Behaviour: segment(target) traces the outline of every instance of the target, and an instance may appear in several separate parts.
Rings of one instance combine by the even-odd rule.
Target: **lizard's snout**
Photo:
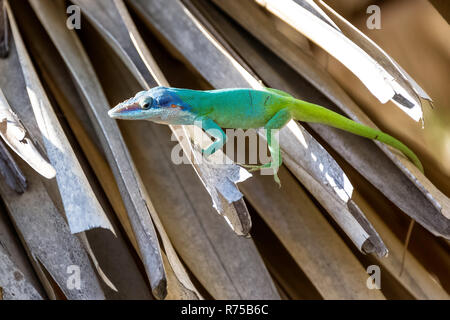
[[[138,103],[128,103],[128,101],[126,101],[117,105],[117,106],[110,110],[108,112],[109,117],[116,119],[130,119],[134,117],[137,112],[138,112],[142,109]]]
[[[117,116],[117,115],[114,107],[112,110],[111,108],[108,112],[109,117],[114,118],[118,117]]]

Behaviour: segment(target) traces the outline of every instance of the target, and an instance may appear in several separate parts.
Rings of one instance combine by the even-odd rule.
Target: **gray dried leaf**
[[[123,132],[138,169],[149,192],[148,203],[155,224],[161,236],[167,256],[168,292],[168,299],[176,297],[181,298],[200,296],[196,291],[179,260],[170,242],[173,242],[182,259],[193,273],[212,295],[219,298],[260,297],[275,299],[279,297],[255,247],[253,241],[236,237],[223,222],[217,221],[219,218],[212,209],[210,200],[196,175],[189,166],[175,166],[168,168],[171,159],[166,156],[171,153],[170,133],[166,128],[146,122],[124,122],[120,123]],[[138,34],[133,33],[134,26],[121,2],[116,0],[117,8],[120,12],[122,20],[118,18],[105,37],[109,44],[113,43],[108,35],[118,35],[116,39],[126,39],[131,32],[140,53],[148,51]],[[108,26],[109,22],[102,23],[102,16],[114,17],[114,6],[110,6],[100,13],[96,9],[97,2],[85,2],[82,9],[88,14],[94,23]],[[243,206],[243,208],[226,208],[225,212],[248,212],[242,200],[230,204],[222,198],[224,204],[230,206]],[[238,221],[231,221],[232,217],[228,216],[232,224],[247,235],[251,224],[241,224],[242,218]],[[129,88],[125,85],[113,91],[121,91],[122,96],[138,88]],[[157,66],[152,66],[152,72],[161,80]],[[142,78],[136,75],[136,68],[129,69],[137,79]],[[140,58],[133,62],[137,65],[144,64]],[[129,83],[121,71],[123,83]],[[132,58],[134,48],[127,48]],[[144,56],[146,62],[150,61],[151,56]],[[126,29],[121,26],[121,20],[126,24]],[[161,149],[162,145],[168,148]],[[158,211],[158,215],[152,214]]]
[[[184,153],[190,160],[201,179],[204,186],[212,198],[213,206],[220,214],[224,214],[226,204],[224,200],[230,204],[241,200],[243,195],[235,185],[240,182],[242,182],[251,177],[250,173],[241,167],[235,164],[225,156],[223,152],[216,152],[207,159],[203,157],[200,150],[206,148],[212,141],[204,135],[200,128],[193,126],[172,126],[174,133],[184,150],[190,151],[190,154],[186,152]],[[196,139],[194,148],[190,147],[191,141],[186,140],[186,137],[201,137],[207,139]],[[226,164],[227,160],[229,164]]]
[[[168,85],[167,81],[159,68],[153,59],[148,49],[144,44],[125,6],[121,0],[116,0],[108,2],[109,5],[105,6],[106,2],[95,2],[78,0],[75,2],[84,7],[87,14],[93,22],[106,37],[109,43],[136,77],[142,86],[147,89],[157,83],[164,85]],[[222,171],[221,176],[224,183],[221,189],[224,193],[213,199],[218,208],[224,208],[219,213],[227,217],[233,229],[237,234],[247,236],[251,225],[250,217],[241,199],[230,204],[234,198],[226,198],[230,194],[235,195],[240,193],[233,184],[227,183],[230,181]],[[194,165],[197,173],[204,176],[212,176],[205,166]],[[240,168],[229,166],[234,175],[240,175],[244,173]],[[186,153],[191,154],[193,151],[190,143],[184,143],[183,147]],[[180,139],[185,134],[183,128],[171,126],[172,131],[181,133]],[[214,194],[218,194],[211,181],[205,182]],[[206,134],[202,134],[203,139],[209,139]],[[185,136],[185,141],[191,141],[190,137]],[[242,175],[238,180],[245,179]],[[172,4],[178,7],[176,3]]]
[[[45,293],[39,282],[29,261],[26,253],[9,219],[6,210],[1,210],[0,215],[0,288],[3,288],[3,299],[36,299],[40,300],[45,297]]]
[[[242,196],[234,183],[243,181],[250,176],[246,171],[232,164],[228,161],[231,164],[222,165],[220,169],[211,172],[210,168],[197,162],[192,164],[212,198],[214,206],[220,214],[229,217],[228,221],[232,222],[235,221],[240,223],[231,226],[238,234],[247,235],[248,231],[241,227],[251,225],[246,208],[242,205],[232,206],[223,203],[223,199],[230,204],[234,202],[241,201]],[[132,4],[141,10],[150,23],[154,24],[157,29],[171,42],[178,47],[180,41],[185,45],[193,46],[191,45],[197,41],[194,39],[202,31],[202,27],[195,22],[179,1],[175,1],[168,3],[161,1],[144,2],[142,1],[133,1]],[[171,126],[172,130],[179,139],[184,135],[184,143],[180,141],[183,147],[185,153],[191,155],[195,153],[190,143],[185,143],[194,140],[193,136],[188,134],[181,126]],[[222,159],[226,158],[220,149],[216,154],[216,159]],[[199,141],[211,141],[205,133],[202,132],[199,135],[203,137]],[[164,85],[169,85],[163,77],[159,77],[159,82]],[[174,21],[172,18],[174,16],[180,17]],[[236,212],[237,208],[243,212]],[[156,75],[161,72],[155,72]],[[197,54],[197,59],[200,58]]]
[[[392,100],[415,121],[419,121],[423,116],[422,105],[417,92],[424,92],[423,89],[417,90],[411,84],[406,76],[397,66],[387,54],[372,41],[335,12],[333,14],[343,23],[338,26],[345,27],[345,33],[317,16],[325,16],[324,12],[318,12],[318,8],[310,5],[313,1],[303,0],[285,0],[279,1],[265,0],[256,2],[264,6],[267,10],[276,15],[314,42],[342,63],[358,77],[370,91],[374,95],[383,103]],[[322,6],[330,12],[333,11],[321,1]],[[429,99],[426,93],[423,97]]]
[[[11,109],[1,87],[0,90],[0,135],[12,150],[17,154],[35,170],[48,179],[54,178],[56,174],[55,170],[39,152],[33,143],[32,139],[30,139],[29,135],[17,116]]]
[[[4,83],[1,84],[8,101],[23,121],[34,137],[41,137],[49,158],[57,173],[56,178],[67,218],[72,232],[76,233],[88,230],[92,228],[100,227],[114,231],[102,208],[98,202],[87,180],[70,144],[66,138],[62,128],[40,83],[19,32],[11,10],[6,1],[14,41],[13,41],[10,55],[7,60],[0,60],[0,66],[3,70],[2,75],[11,72],[11,77],[2,77]],[[23,79],[18,75],[23,74]],[[7,88],[12,91],[7,92]],[[28,95],[29,100],[25,97]]]
[[[440,194],[446,198],[446,196],[439,191],[429,182],[427,188],[418,188],[419,183],[415,184],[404,173],[387,155],[378,151],[376,145],[367,143],[366,139],[332,128],[317,124],[312,124],[311,127],[350,164],[362,175],[367,179],[391,201],[398,207],[436,236],[441,236],[446,238],[450,238],[450,220],[443,215],[441,210],[437,210],[433,202],[437,201],[432,197]],[[443,205],[449,200],[442,198]],[[429,192],[434,189],[436,192]]]
[[[0,243],[0,289],[1,291],[0,296],[0,300],[42,300],[43,298],[36,290],[27,280],[23,274],[20,270],[11,259],[11,258]]]
[[[142,188],[137,179],[135,169],[118,127],[116,123],[108,117],[107,112],[109,103],[104,95],[89,59],[75,33],[64,26],[66,20],[64,2],[58,1],[44,4],[38,1],[30,2],[47,32],[60,53],[88,105],[87,111],[101,142],[106,156],[115,176],[126,208],[142,254],[144,264],[155,296],[159,298],[164,298],[166,294],[166,279],[157,236],[147,208],[142,196]]]
[[[317,289],[324,299],[384,299],[383,294],[378,290],[369,290],[366,285],[367,275],[366,271],[354,255],[332,227],[326,220],[312,201],[308,194],[299,186],[297,181],[288,172],[286,168],[280,166],[279,175],[283,187],[279,188],[272,180],[271,176],[256,175],[251,181],[243,183],[241,187],[246,197],[277,236],[281,242]]]
[[[13,221],[29,253],[36,271],[50,298],[55,298],[57,294],[51,284],[54,281],[68,299],[104,299],[104,295],[88,256],[78,238],[70,233],[68,226],[61,213],[57,210],[40,179],[31,169],[26,167],[22,169],[27,176],[29,183],[28,190],[24,194],[20,195],[0,183],[0,192]],[[70,286],[74,272],[80,275],[80,289]]]
[[[345,174],[337,164],[310,134],[299,127],[294,121],[280,132],[280,145],[284,153],[288,155],[286,163],[294,173],[308,188],[313,194],[329,211],[333,217],[349,236],[359,249],[368,252],[375,252],[380,255],[385,255],[387,250],[377,233],[371,228],[369,223],[365,223],[366,229],[358,222],[347,207],[347,203],[351,196],[345,193],[344,186]],[[234,57],[238,55],[229,47],[229,53],[224,54],[217,47],[224,43],[224,39],[218,37],[221,44],[212,45],[209,61],[205,59],[191,61],[197,69],[205,70],[203,75],[212,85],[222,85],[226,87],[253,87],[259,89],[264,88],[259,81],[240,66],[237,61],[233,61]],[[195,53],[189,46],[180,44],[176,47],[184,54],[190,58],[195,59]],[[184,1],[189,8],[205,26],[205,20],[189,1]],[[258,52],[248,50],[241,57],[249,56],[253,58],[258,56]],[[332,180],[335,185],[330,185],[330,181],[326,177],[327,172],[333,174]],[[231,44],[236,48],[246,47],[244,42]],[[214,72],[207,71],[207,65],[215,65]],[[228,80],[223,80],[215,75],[219,69],[221,77],[225,76]],[[316,150],[317,155],[316,162],[311,155],[312,150]],[[260,59],[258,64],[263,64],[267,69],[267,63]],[[210,26],[209,32],[218,35]],[[352,188],[347,178],[347,189]],[[225,58],[231,60],[228,64],[224,62]],[[229,28],[225,34],[229,36]],[[209,41],[203,36],[204,42]],[[223,60],[218,60],[221,54]],[[356,211],[361,217],[361,211]],[[216,15],[212,20],[217,21]],[[196,38],[197,43],[202,41]],[[206,43],[201,45],[206,48]],[[337,206],[335,201],[339,202]]]
[[[269,185],[270,191],[250,194],[257,175],[251,182],[242,183],[244,190],[252,203],[265,220],[269,219],[276,221],[271,226],[279,237],[292,236],[289,241],[284,242],[292,254],[298,257],[302,255],[300,247],[310,248],[314,246],[303,262],[300,258],[296,261],[303,267],[303,263],[314,256],[315,263],[322,266],[321,260],[330,257],[334,262],[335,257],[329,255],[330,246],[334,245],[338,246],[336,255],[342,257],[343,253],[348,259],[352,256],[350,252],[342,253],[349,249],[336,239],[331,241],[328,245],[323,244],[316,246],[308,242],[314,240],[321,235],[328,239],[331,227],[320,227],[322,231],[317,230],[318,221],[296,220],[300,217],[293,207],[299,208],[303,207],[306,200],[302,198],[302,204],[298,203],[298,196],[294,199],[280,199],[272,197],[272,193],[279,195],[284,193],[277,190],[273,181],[257,184],[261,186]],[[173,29],[170,33],[176,33],[170,38],[172,43],[207,80],[215,87],[247,87],[251,85],[261,87],[259,83],[246,72],[242,67],[238,65],[228,53],[223,53],[221,45],[216,42],[210,43],[211,36],[204,29],[194,33],[192,28],[188,35],[178,34]],[[321,292],[325,297],[331,297],[335,294],[340,297],[358,295],[364,296],[373,294],[364,285],[356,292],[351,289],[342,291],[342,274],[335,277],[340,281],[323,284],[317,284],[322,287]],[[357,260],[346,260],[347,267],[360,275],[361,279],[366,277],[365,269],[358,267]],[[312,276],[318,270],[310,260],[311,266],[309,276],[313,277],[315,284],[325,274],[333,273],[336,271],[326,270],[324,274]],[[196,48],[200,47],[205,54],[200,57],[196,53]],[[314,237],[310,233],[310,238],[302,233],[304,229],[309,229],[308,233],[314,232]],[[181,12],[177,12],[178,21],[185,20]],[[281,210],[281,205],[289,205],[291,210]],[[195,22],[184,22],[188,25],[180,29],[186,29]],[[288,179],[288,175],[283,175],[287,181],[292,181],[292,178]],[[320,214],[316,213],[311,216],[319,218]],[[373,297],[382,298],[377,292]],[[293,194],[301,191],[297,187]],[[159,21],[160,28],[165,23]],[[185,37],[177,41],[177,37]],[[197,44],[193,47],[189,43]],[[305,236],[304,241],[299,238]],[[276,227],[281,224],[285,227]],[[292,204],[295,200],[297,205]],[[331,289],[334,285],[336,290]],[[289,225],[288,230],[285,225]]]
[[[291,121],[286,129],[281,130],[280,135],[280,145],[283,151],[284,160],[287,166],[302,183],[314,196],[329,213],[337,223],[349,237],[360,251],[367,253],[374,253],[381,257],[386,256],[388,251],[381,238],[356,204],[351,200],[353,192],[353,186],[344,172],[336,162],[320,144],[302,127]],[[305,144],[298,143],[300,138]]]
[[[396,205],[434,234],[449,238],[450,229],[449,224],[450,210],[450,199],[439,190],[407,159],[397,152],[379,142],[375,142],[376,146],[366,139],[320,124],[311,124],[312,128],[362,175]],[[306,52],[279,32],[267,15],[255,2],[242,2],[214,0],[214,2],[267,47],[282,59],[302,77],[293,76],[289,79],[290,85],[299,88],[285,91],[303,93],[299,98],[325,106],[334,111],[346,114],[353,120],[375,128],[374,124],[322,67]],[[313,85],[304,90],[306,82],[298,83],[303,78]],[[318,89],[327,99],[321,98],[316,95]],[[385,154],[376,151],[377,145]],[[252,15],[253,19],[245,19],[248,14]],[[288,68],[283,68],[284,72],[290,72]]]
[[[126,121],[123,127],[125,137],[136,159],[136,163],[141,172],[144,183],[151,192],[150,197],[156,209],[160,213],[159,217],[175,248],[190,270],[213,297],[217,299],[279,299],[271,279],[252,240],[238,237],[222,222],[220,217],[211,206],[208,195],[197,176],[189,166],[173,164],[169,157],[177,145],[169,140],[170,132],[167,128],[146,122],[140,122],[133,124]]]
[[[360,203],[375,228],[382,234],[385,241],[390,250],[389,255],[381,259],[377,259],[376,263],[378,263],[409,291],[414,298],[419,299],[448,299],[448,295],[440,284],[433,278],[433,274],[423,266],[419,260],[414,255],[409,252],[406,253],[406,264],[404,269],[402,275],[399,275],[402,265],[402,258],[404,251],[404,242],[393,233],[390,227],[374,210],[370,208],[365,201],[361,199],[356,200]]]
[[[0,140],[0,173],[3,177],[5,183],[14,190],[18,193],[23,193],[26,189],[27,185],[26,178],[18,166],[16,162],[8,150],[5,144]]]

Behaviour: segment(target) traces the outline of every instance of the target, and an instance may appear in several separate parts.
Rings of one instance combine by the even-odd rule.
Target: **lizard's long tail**
[[[377,140],[397,149],[410,159],[421,172],[424,172],[422,164],[416,155],[405,144],[393,137],[387,134],[356,122],[330,110],[320,106],[300,100],[292,98],[290,110],[294,119],[300,121],[325,124],[366,138]]]
[[[291,102],[293,107],[290,108],[294,119],[301,121],[325,124],[336,128],[341,129],[366,138],[378,140],[399,150],[409,158],[422,173],[424,172],[422,164],[416,155],[405,145],[400,141],[391,136],[380,131],[366,126],[356,122],[341,115],[318,105],[313,104],[293,98]],[[407,249],[414,225],[414,220],[411,219],[404,245],[400,272],[399,277],[402,274],[404,267]]]

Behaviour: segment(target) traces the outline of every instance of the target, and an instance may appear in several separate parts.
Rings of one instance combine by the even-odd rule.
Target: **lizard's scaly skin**
[[[269,167],[274,169],[274,179],[279,182],[276,172],[281,163],[279,145],[274,143],[270,129],[280,129],[292,119],[307,122],[320,123],[344,130],[363,137],[380,141],[399,150],[404,154],[423,172],[422,164],[415,154],[404,144],[390,135],[356,122],[323,107],[296,99],[284,92],[274,89],[261,90],[247,89],[226,89],[205,91],[160,87],[156,87],[146,91],[140,92],[134,97],[118,105],[108,112],[112,118],[134,120],[143,119],[165,124],[196,125],[201,125],[203,129],[208,130],[217,140],[203,152],[208,156],[221,148],[226,141],[226,136],[221,128],[237,128],[246,129],[263,127],[267,129],[267,139],[273,162],[260,166],[253,166],[254,168]]]
[[[295,100],[295,108],[293,108],[293,118],[301,121],[325,124],[364,137],[382,142],[402,152],[406,156],[407,156],[422,173],[424,172],[423,166],[417,156],[407,146],[397,139],[383,132],[361,124],[329,110],[323,107],[300,100]]]

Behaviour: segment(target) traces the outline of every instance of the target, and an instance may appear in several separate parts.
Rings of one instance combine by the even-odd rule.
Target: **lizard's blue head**
[[[155,87],[147,91],[138,92],[135,96],[119,104],[108,112],[109,116],[116,119],[135,120],[148,120],[160,123],[171,124],[191,124],[189,122],[193,115],[190,111],[191,108],[189,104],[185,103],[177,92],[177,89],[164,87]]]

